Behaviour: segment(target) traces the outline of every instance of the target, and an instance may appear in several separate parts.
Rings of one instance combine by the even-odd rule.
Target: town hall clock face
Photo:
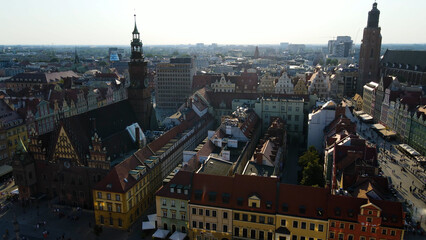
[[[68,161],[64,161],[64,167],[69,168],[70,168],[70,162]]]

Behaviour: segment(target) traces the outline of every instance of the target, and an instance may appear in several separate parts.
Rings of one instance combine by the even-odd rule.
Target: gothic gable
[[[64,160],[68,161],[74,165],[80,166],[83,165],[80,160],[76,151],[76,150],[69,137],[63,126],[61,126],[55,145],[52,161],[56,162],[61,159]]]

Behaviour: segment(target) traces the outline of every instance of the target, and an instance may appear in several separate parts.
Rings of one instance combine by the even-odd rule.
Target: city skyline
[[[130,34],[133,28],[133,14],[137,14],[137,22],[143,43],[147,45],[164,45],[204,43],[233,44],[278,44],[282,42],[309,44],[327,44],[327,41],[341,35],[350,36],[356,45],[360,45],[363,30],[367,23],[367,13],[375,1],[370,0],[352,1],[327,0],[321,5],[315,5],[317,1],[307,0],[293,2],[268,0],[260,2],[233,1],[227,2],[221,0],[209,3],[190,0],[177,2],[167,0],[150,2],[130,0],[122,3],[117,1],[92,1],[88,2],[76,1],[61,3],[50,0],[34,2],[30,1],[8,2],[8,6],[0,10],[0,20],[5,23],[13,19],[13,24],[1,24],[0,29],[2,33],[0,44],[5,45],[127,45],[131,38]],[[426,2],[419,0],[406,1],[391,0],[387,1],[378,1],[378,8],[381,12],[379,25],[382,29],[383,44],[403,44],[426,43],[426,33],[417,31],[426,27],[426,22],[421,12],[426,6]]]

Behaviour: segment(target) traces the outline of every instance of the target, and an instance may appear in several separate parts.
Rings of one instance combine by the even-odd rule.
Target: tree
[[[298,163],[302,170],[300,173],[301,178],[300,178],[300,184],[304,185],[313,186],[318,186],[323,187],[325,183],[323,172],[323,161],[320,157],[318,152],[314,146],[310,146],[306,152],[300,157]]]
[[[325,181],[323,173],[323,167],[317,162],[310,162],[303,170],[303,176],[301,182],[302,185],[323,187],[325,183]]]
[[[317,162],[317,164],[320,160],[319,154],[315,147],[314,146],[310,146],[306,152],[300,157],[298,162],[299,166],[303,169],[304,168],[311,162]]]

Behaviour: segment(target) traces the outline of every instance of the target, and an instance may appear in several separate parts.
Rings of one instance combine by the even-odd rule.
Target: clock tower
[[[140,125],[144,130],[149,129],[152,110],[151,94],[151,90],[148,86],[148,80],[147,63],[144,59],[143,51],[142,46],[142,42],[140,39],[140,34],[137,28],[136,21],[136,15],[134,15],[135,19],[135,24],[134,29],[132,33],[131,50],[131,55],[129,65],[129,70],[130,85],[128,89],[128,98],[131,105],[138,121]]]

